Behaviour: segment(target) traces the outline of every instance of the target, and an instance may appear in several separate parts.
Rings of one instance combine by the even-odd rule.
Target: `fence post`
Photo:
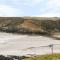
[[[52,55],[52,60],[53,60],[53,44],[49,45],[49,46],[51,49],[52,54],[51,52]]]

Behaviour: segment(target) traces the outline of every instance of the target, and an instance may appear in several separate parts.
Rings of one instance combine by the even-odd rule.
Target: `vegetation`
[[[60,60],[60,54],[54,54],[53,56],[51,55],[46,55],[36,56],[28,58],[23,59],[26,60]]]
[[[0,55],[0,60],[60,60],[60,54],[56,54],[50,55],[52,54],[48,54],[44,55],[39,55],[28,57],[24,56],[20,56],[8,55],[6,56]]]
[[[48,35],[52,35],[56,32],[60,32],[60,18],[58,17],[52,17],[54,18],[50,17],[52,18],[42,17],[0,17],[0,31],[8,32],[15,33],[29,34],[37,34]]]

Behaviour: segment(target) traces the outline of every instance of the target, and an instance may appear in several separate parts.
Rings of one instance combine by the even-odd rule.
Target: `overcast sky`
[[[52,17],[50,16],[56,16],[54,17],[60,16],[60,0],[0,0],[0,16],[41,16],[45,17],[47,16],[50,17],[48,16]]]

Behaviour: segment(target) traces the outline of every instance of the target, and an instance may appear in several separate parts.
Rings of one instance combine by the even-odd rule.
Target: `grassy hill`
[[[40,34],[47,35],[51,35],[57,32],[60,32],[60,18],[58,17],[0,17],[0,31],[9,32],[13,33],[17,33],[30,34]]]

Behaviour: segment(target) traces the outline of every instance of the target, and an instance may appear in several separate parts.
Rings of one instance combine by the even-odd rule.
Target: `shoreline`
[[[11,55],[11,54],[16,54],[16,55],[23,54],[25,55],[27,53],[27,54],[31,54],[32,53],[32,54],[35,54],[35,51],[36,53],[39,53],[39,51],[40,51],[40,54],[42,51],[43,53],[45,52],[48,53],[49,52],[51,53],[51,51],[50,48],[40,48],[40,50],[39,50],[39,48],[38,49],[32,49],[32,50],[31,49],[27,49],[27,48],[30,48],[30,47],[39,47],[40,46],[50,45],[50,44],[59,44],[60,42],[59,40],[56,40],[48,37],[45,37],[45,36],[29,36],[29,35],[16,35],[16,34],[10,34],[10,33],[9,34],[8,33],[4,33],[4,32],[3,33],[2,32],[0,33],[1,36],[0,36],[0,51],[1,51],[1,54],[6,54],[7,55],[7,54],[10,54]],[[58,48],[55,49],[53,49],[57,51],[58,50]],[[59,49],[59,53],[60,53],[60,49]],[[24,50],[24,49],[27,49],[27,50]],[[14,51],[16,51],[14,52]],[[60,46],[59,46],[60,47]],[[57,50],[56,49],[57,49]],[[21,51],[22,51],[22,52]],[[19,53],[20,52],[20,53]]]

